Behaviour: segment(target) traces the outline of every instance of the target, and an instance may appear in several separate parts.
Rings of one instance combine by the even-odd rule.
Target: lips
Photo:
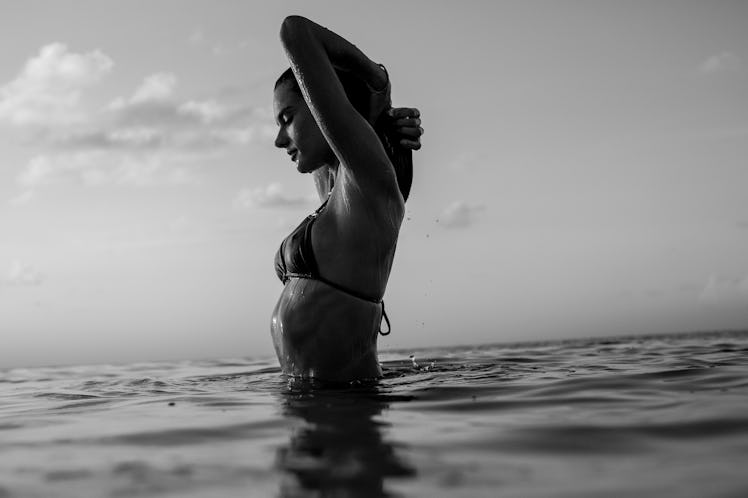
[[[287,152],[291,157],[292,161],[296,161],[298,157],[298,150],[294,149],[292,149],[287,151]]]

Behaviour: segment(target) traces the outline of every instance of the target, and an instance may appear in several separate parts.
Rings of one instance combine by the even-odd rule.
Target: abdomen
[[[292,278],[284,287],[273,313],[271,321],[271,333],[282,371],[291,375],[342,381],[378,377],[382,374],[377,359],[376,344],[381,316],[381,306],[349,295],[317,280],[298,278]]]

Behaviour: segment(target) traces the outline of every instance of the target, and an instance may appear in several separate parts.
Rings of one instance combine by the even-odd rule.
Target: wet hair
[[[366,117],[368,113],[369,98],[371,91],[362,78],[355,77],[352,73],[336,70],[336,73],[343,87],[350,102],[359,113]],[[289,67],[280,76],[275,83],[274,90],[283,84],[289,84],[291,90],[299,94],[301,97],[302,93],[295,76]]]
[[[389,128],[384,120],[382,115],[376,119],[373,127],[394,167],[399,188],[404,199],[408,198],[412,182],[412,151],[401,146],[398,142],[396,137],[391,136]],[[369,114],[369,107],[371,90],[364,80],[349,72],[341,71],[336,69],[336,73],[341,82],[348,99],[357,111],[366,118]],[[302,96],[302,92],[293,72],[289,67],[277,79],[274,86],[274,90],[284,84],[290,85],[290,89]]]

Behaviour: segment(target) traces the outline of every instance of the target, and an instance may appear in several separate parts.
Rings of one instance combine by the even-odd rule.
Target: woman
[[[272,315],[271,330],[275,348],[283,371],[289,375],[339,381],[380,377],[381,371],[377,359],[376,342],[384,312],[382,300],[392,264],[410,182],[409,162],[402,160],[404,151],[419,149],[421,131],[418,109],[390,109],[390,81],[386,71],[341,37],[303,17],[291,16],[283,21],[280,36],[291,66],[277,81],[274,92],[274,111],[279,128],[275,146],[286,149],[300,172],[312,174],[323,204],[283,241],[276,257],[276,270],[285,286]],[[395,170],[393,159],[402,167]]]

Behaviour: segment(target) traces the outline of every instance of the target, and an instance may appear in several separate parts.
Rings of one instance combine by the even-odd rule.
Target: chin
[[[299,161],[296,165],[296,168],[298,172],[306,174],[307,173],[311,173],[323,165],[321,164],[317,164],[311,165],[307,163]]]

